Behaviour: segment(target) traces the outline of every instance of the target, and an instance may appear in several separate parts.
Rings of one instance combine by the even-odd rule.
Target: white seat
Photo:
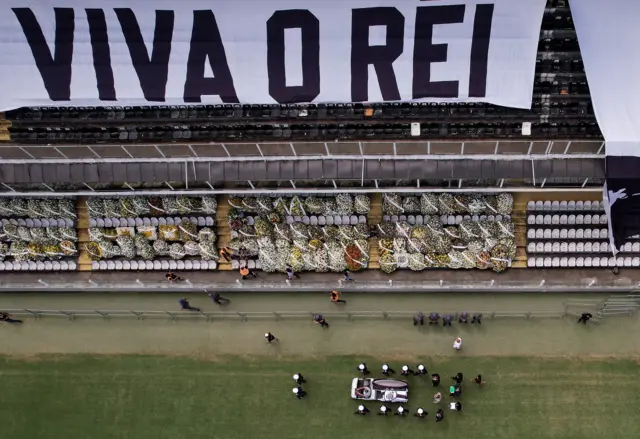
[[[624,267],[631,267],[632,265],[632,258],[630,257],[625,257],[623,263]]]
[[[561,257],[560,260],[560,267],[567,267],[568,265],[568,258],[566,257]]]
[[[74,272],[77,268],[77,266],[76,262],[73,261],[69,261],[68,264],[68,270],[73,270]]]
[[[416,223],[416,219],[414,215],[409,215],[407,219],[407,221],[410,223],[408,224],[415,225]]]
[[[191,260],[186,260],[185,263],[185,270],[191,270],[193,269],[193,265]]]
[[[559,219],[560,219],[559,215],[553,215],[551,219],[551,224],[555,225],[559,224]]]
[[[591,253],[592,251],[592,244],[591,242],[588,242],[584,243],[584,252],[587,253]],[[594,243],[597,244],[599,249],[599,243]]]
[[[585,250],[584,246],[584,242],[578,242],[576,245],[576,252],[579,253],[584,253]]]
[[[560,258],[558,257],[553,257],[552,262],[552,267],[560,267]]]
[[[107,261],[107,269],[110,270],[114,270],[115,268],[115,262],[113,261]]]
[[[544,266],[544,258],[542,257],[536,257],[536,267],[539,268]]]
[[[456,215],[455,218],[455,224],[458,225],[463,221],[463,216],[461,215]]]
[[[608,243],[604,242],[606,243],[601,243],[600,247],[600,251],[602,252],[606,252],[610,251],[610,247]]]
[[[576,260],[576,266],[579,267],[583,267],[584,265],[584,258],[582,257],[578,257]]]
[[[364,215],[359,215],[358,218],[358,223],[361,224],[366,224],[367,222],[366,216]],[[417,215],[419,216],[416,216],[416,224],[423,224],[421,215]]]
[[[13,271],[13,265],[12,263],[7,261],[2,263],[3,265],[3,270],[8,271]]]
[[[527,246],[527,252],[530,253],[535,253],[536,251],[536,243],[532,242],[529,242]]]
[[[568,216],[565,214],[564,214],[560,216],[560,219],[559,224],[566,225],[568,221]]]
[[[583,202],[583,209],[586,210],[592,210],[592,202],[588,200]]]
[[[357,225],[358,223],[358,216],[354,215],[351,215],[349,218],[351,226],[352,225]],[[415,218],[414,220],[414,225],[415,223]]]
[[[577,229],[576,231],[575,238],[578,239],[583,239],[584,237],[584,229]]]
[[[169,268],[170,270],[174,270],[178,269],[178,265],[177,261],[176,261],[172,259],[172,260],[169,261]]]
[[[167,225],[167,219],[162,217],[158,219],[159,225]]]
[[[598,242],[592,242],[594,243],[590,243],[591,251],[591,252],[596,253],[600,253],[601,251],[601,244]],[[585,249],[586,251],[586,247],[585,245]]]
[[[600,237],[600,229],[593,229],[591,232],[591,237],[594,239],[599,239]]]
[[[205,225],[208,227],[214,226],[215,222],[215,220],[213,217],[209,216],[208,215],[205,219]]]
[[[238,261],[236,260],[232,260],[231,265],[232,263],[232,269],[236,270],[239,269],[239,265],[240,266]]]
[[[545,200],[543,204],[543,209],[546,211],[551,210],[551,208],[552,204],[550,200]]]
[[[192,263],[193,269],[196,270],[200,270],[201,262],[197,260],[193,260]]]
[[[255,262],[254,260],[250,260],[248,261],[247,262],[247,268],[251,269],[255,269]]]
[[[383,219],[382,217],[383,222],[390,222],[391,220],[391,216],[389,215],[383,215]]]
[[[560,201],[559,206],[559,210],[562,211],[566,211],[567,209],[567,201],[563,200],[564,201]]]
[[[92,217],[89,221],[89,226],[93,228],[94,227],[96,227],[97,223],[95,219],[93,218]]]
[[[552,201],[551,205],[551,209],[554,211],[558,211],[559,209],[559,205],[560,205],[559,201]]]
[[[197,226],[198,224],[198,218],[194,216],[190,217],[189,216],[189,220],[192,224]],[[204,217],[203,219],[203,224],[204,222]]]
[[[584,260],[584,266],[587,267],[591,267],[592,265],[592,257],[585,257]]]
[[[313,225],[318,225],[318,217],[314,215],[310,217],[310,224]]]
[[[551,239],[552,235],[552,230],[550,229],[543,229],[543,238],[546,239]]]
[[[570,242],[568,246],[568,252],[571,253],[575,253],[576,251],[576,243],[574,242]]]
[[[532,214],[531,214],[527,216],[527,223],[528,225],[532,225],[536,224],[536,216]]]
[[[104,221],[104,227],[113,227],[113,220],[110,218],[105,218]]]
[[[562,239],[566,239],[568,236],[568,230],[566,229],[561,229],[559,234],[559,238]]]
[[[551,232],[551,238],[554,239],[559,239],[560,237],[560,230],[558,229],[553,229]]]
[[[620,267],[622,267],[624,263],[624,258],[622,256],[618,256],[616,259],[616,265]]]
[[[600,229],[600,238],[608,238],[608,229]]]
[[[539,242],[537,243],[536,244],[536,253],[543,253],[544,251],[544,243],[540,242]]]
[[[334,215],[333,220],[333,224],[338,225],[342,225],[342,217],[338,215]]]
[[[547,253],[551,253],[552,251],[552,243],[548,242],[547,241],[544,245],[544,252]]]
[[[608,262],[608,266],[611,267],[615,267],[616,265],[616,258],[612,257],[609,257]]]
[[[537,215],[535,220],[535,224],[537,225],[541,225],[544,224],[544,215]]]
[[[541,200],[535,202],[536,208],[536,210],[542,210],[543,208],[543,203],[544,205],[543,201],[539,201]]]
[[[568,243],[566,242],[561,242],[560,245],[560,252],[563,253],[567,253],[568,251]]]
[[[631,251],[634,253],[639,253],[640,251],[640,243],[638,242],[634,242],[632,245]]]
[[[179,260],[177,261],[173,261],[177,263],[176,264],[178,270],[184,270],[185,267],[184,262],[183,260]]]
[[[554,242],[553,244],[552,242],[552,247],[551,251],[554,253],[559,253],[560,251],[560,243],[558,242]]]
[[[527,210],[535,210],[535,201],[528,201],[527,206]]]
[[[600,267],[600,257],[594,257],[592,261],[592,266],[595,267]]]
[[[593,218],[591,214],[587,214],[585,215],[584,216],[584,224],[590,225],[591,223],[592,225],[592,218]],[[600,217],[596,215],[598,221],[599,218]]]
[[[92,264],[92,270],[97,270],[95,271],[99,270],[99,263],[97,261],[93,261]]]
[[[535,258],[528,258],[527,261],[527,266],[531,268],[535,267]]]
[[[217,263],[214,261],[209,261],[208,266],[209,270],[215,270],[217,267]]]
[[[130,261],[124,260],[126,261],[122,261],[122,264],[123,270],[127,270],[127,271],[131,269],[131,265]]]
[[[575,210],[576,208],[576,202],[572,200],[573,201],[568,201],[567,206],[567,210]]]
[[[571,228],[573,229],[568,229],[568,231],[567,235],[568,239],[575,239],[576,237],[576,229]]]
[[[18,261],[13,261],[13,270],[16,271],[20,271],[22,270],[22,266],[20,262]],[[37,265],[37,270],[40,271],[44,271],[44,266],[43,262],[38,262]]]
[[[323,226],[327,224],[325,216],[319,216],[318,219],[318,225]]]
[[[576,214],[575,224],[580,225],[584,224],[584,215],[580,214],[578,214],[577,216]]]
[[[158,218],[152,217],[151,220],[151,225],[153,226],[157,226],[159,225],[159,221]]]
[[[576,265],[576,258],[574,257],[570,257],[568,260],[568,266],[571,267],[575,267]]]
[[[135,227],[135,219],[133,218],[128,218],[127,221],[127,226],[130,227]],[[166,224],[161,221],[165,220],[162,218],[158,218],[160,219],[157,219],[157,225],[162,224]],[[152,223],[153,225],[153,222]]]
[[[545,257],[544,260],[544,267],[546,267],[547,268],[552,266],[552,258],[550,257]]]
[[[544,215],[544,222],[543,220],[544,225],[551,225],[552,221],[552,215]]]
[[[296,216],[298,215],[294,216],[294,222],[300,222],[302,221],[302,217],[300,216]]]
[[[608,258],[606,257],[600,257],[600,261],[599,263],[600,267],[607,267],[608,263]]]
[[[144,224],[143,219],[141,218],[135,218],[134,221],[135,221],[135,225],[139,227],[139,226],[143,226]]]
[[[175,219],[171,217],[165,218],[167,226],[168,225],[177,225]],[[136,221],[136,226],[137,224],[137,219]]]
[[[115,262],[115,266],[116,270],[121,270],[123,269],[123,265],[122,261],[119,261],[119,260]]]
[[[105,270],[107,269],[107,265],[106,261],[101,261],[100,260],[99,265],[100,270]]]
[[[571,215],[568,216],[568,224],[571,225],[575,225],[576,223],[576,215],[571,214]]]
[[[632,243],[628,242],[622,246],[622,250],[621,251],[627,252],[631,252],[632,250]]]
[[[405,215],[400,215],[399,217],[399,221],[407,221],[407,216]],[[343,225],[344,223],[344,218],[345,218],[343,215],[342,219],[343,217]]]
[[[153,265],[152,266],[154,270],[160,270],[162,267],[161,262],[157,260],[155,261],[153,261]]]
[[[152,270],[154,269],[154,265],[152,261],[144,261],[145,265],[145,269],[148,270]]]
[[[328,225],[334,225],[334,217],[330,215],[327,215],[328,216],[324,217],[326,221],[327,226]]]
[[[535,239],[536,237],[536,229],[528,229],[527,232],[527,238],[530,239]]]
[[[535,238],[538,239],[543,239],[544,237],[545,229],[532,229],[535,233]]]
[[[165,260],[162,260],[161,263],[161,268],[164,270],[169,270],[170,268],[169,261]]]
[[[584,205],[583,201],[576,201],[575,205],[575,209],[578,210],[582,210],[584,209]]]
[[[592,237],[592,230],[590,229],[584,229],[583,236],[586,239],[591,239]]]
[[[130,262],[130,266],[131,270],[137,270],[139,269],[139,265],[138,261],[133,260],[131,261]]]
[[[592,201],[591,208],[591,210],[596,211],[597,211],[601,210],[601,206],[599,201]]]
[[[632,266],[635,267],[639,267],[640,265],[640,257],[634,257],[632,260]]]

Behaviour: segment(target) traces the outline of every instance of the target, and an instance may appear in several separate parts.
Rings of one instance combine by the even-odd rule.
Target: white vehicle
[[[352,382],[351,391],[351,399],[370,401],[378,401],[390,403],[404,403],[408,402],[408,383],[404,381],[395,379],[390,379],[354,378]]]

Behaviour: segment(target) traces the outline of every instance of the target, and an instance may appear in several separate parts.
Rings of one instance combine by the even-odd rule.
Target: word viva
[[[219,29],[214,12],[210,10],[194,10],[186,66],[176,66],[170,62],[174,33],[175,15],[173,10],[155,10],[155,25],[150,54],[140,28],[138,18],[130,8],[113,8],[118,23],[108,23],[104,9],[85,9],[98,94],[100,101],[118,101],[114,77],[114,67],[111,61],[110,33],[122,32],[144,99],[150,102],[164,102],[170,69],[177,68],[185,74],[182,96],[185,102],[198,103],[205,96],[218,96],[224,103],[239,103],[237,88],[242,81],[235,81],[228,60],[227,44]],[[267,54],[268,93],[278,103],[313,102],[321,93],[321,45],[326,43],[320,33],[320,20],[308,9],[276,10],[265,23],[265,39]],[[368,101],[369,66],[374,67],[382,96],[385,101],[402,100],[393,63],[405,52],[405,16],[394,6],[351,9],[351,27],[350,44],[350,72],[345,72],[345,77],[350,78],[351,102]],[[41,26],[31,8],[11,8],[28,43],[50,101],[71,101],[72,66],[77,9],[72,8],[53,8],[55,19],[55,34],[53,43],[47,41]],[[434,26],[463,23],[467,6],[463,5],[422,6],[416,7],[412,62],[412,98],[457,98],[460,92],[459,81],[431,81],[432,64],[446,62],[448,57],[448,43],[433,44]],[[489,50],[494,9],[494,4],[477,4],[473,15],[472,34],[469,62],[469,97],[483,98],[486,94]],[[286,69],[288,60],[284,32],[289,29],[298,29],[301,40],[301,85],[287,85]],[[371,46],[369,39],[373,27],[386,30],[386,44]],[[206,77],[205,72],[207,62],[214,77]],[[153,19],[149,14],[140,20],[144,23]]]

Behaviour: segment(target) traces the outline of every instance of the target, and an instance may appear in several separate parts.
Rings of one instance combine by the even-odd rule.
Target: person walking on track
[[[187,298],[184,298],[179,300],[179,303],[181,310],[193,311],[200,312],[200,308],[192,307],[189,302]]]
[[[208,296],[211,298],[212,302],[218,305],[223,305],[223,302],[228,303],[230,303],[230,300],[226,298],[221,296],[220,294],[216,292],[211,292],[213,293],[208,293]]]
[[[12,324],[19,324],[23,323],[23,321],[18,319],[13,319],[9,313],[4,312],[0,312],[0,321]]]
[[[322,314],[315,314],[313,317],[313,319],[314,323],[318,324],[322,327],[325,328],[329,328],[329,324],[328,324]]]
[[[588,320],[589,320],[594,316],[590,313],[586,312],[587,313],[582,313],[580,317],[577,322],[577,323],[581,323],[586,324]]]
[[[291,266],[287,265],[285,271],[287,276],[287,280],[289,281],[293,280],[294,276],[296,279],[300,279],[300,276],[296,273],[295,272]]]
[[[331,302],[336,303],[342,303],[346,304],[347,303],[345,300],[341,300],[340,297],[341,293],[337,291],[332,291],[330,294],[330,298]]]

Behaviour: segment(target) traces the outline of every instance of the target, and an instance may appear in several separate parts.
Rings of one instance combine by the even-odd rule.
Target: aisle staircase
[[[371,209],[367,218],[369,226],[381,223],[382,219],[382,194],[378,193],[370,194],[371,198]],[[379,253],[378,238],[369,238],[370,259],[368,268],[373,269],[379,269],[379,259],[380,255]]]
[[[230,195],[220,195],[217,197],[218,205],[216,215],[216,232],[218,236],[217,241],[218,249],[226,247],[231,239],[231,231],[226,220],[230,206],[228,202]],[[229,271],[233,269],[230,263],[221,258],[218,262],[218,270]]]
[[[515,193],[513,211],[511,217],[515,227],[516,257],[512,262],[512,268],[527,268],[526,239],[526,209],[527,203],[530,198],[528,193]]]
[[[10,121],[4,119],[4,114],[0,112],[0,142],[5,141],[10,141],[10,134],[8,130],[8,129],[11,125]]]
[[[78,267],[78,271],[92,271],[92,262],[84,248],[86,244],[90,241],[88,230],[89,226],[89,217],[86,203],[87,197],[80,197],[76,199],[77,228],[78,232],[78,241],[77,245],[79,250]]]

